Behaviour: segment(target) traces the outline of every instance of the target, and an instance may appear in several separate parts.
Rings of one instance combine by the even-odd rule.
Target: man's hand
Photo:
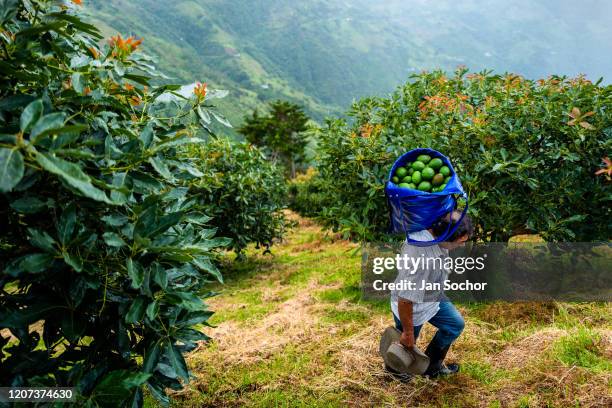
[[[413,320],[413,306],[412,302],[401,298],[399,298],[398,305],[399,318],[402,325],[403,331],[400,337],[400,344],[401,344],[408,349],[412,349],[415,345],[414,331]]]
[[[410,349],[414,348],[415,344],[414,333],[413,334],[413,329],[412,327],[408,329],[410,330],[404,330],[401,335],[399,340],[400,344],[404,346],[405,348]]]

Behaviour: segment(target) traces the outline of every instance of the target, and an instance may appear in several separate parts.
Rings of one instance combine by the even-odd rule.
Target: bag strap
[[[468,209],[468,205],[467,194],[463,192],[462,196],[466,202],[465,207],[462,212],[459,219],[454,224],[450,223],[449,224],[445,232],[445,233],[431,241],[421,241],[412,239],[406,234],[407,243],[417,246],[428,246],[442,242],[446,241],[449,237],[453,235],[459,226],[461,222],[467,213]],[[453,196],[455,203],[454,207],[458,206],[457,205],[457,198]]]

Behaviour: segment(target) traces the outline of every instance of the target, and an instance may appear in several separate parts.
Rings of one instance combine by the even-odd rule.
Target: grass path
[[[360,300],[360,255],[357,246],[325,233],[312,221],[290,214],[298,223],[283,242],[273,248],[272,255],[263,255],[255,249],[250,250],[246,261],[230,263],[225,273],[227,284],[217,287],[222,293],[209,301],[212,309],[217,311],[212,321],[217,327],[205,330],[215,340],[191,353],[187,361],[195,377],[186,390],[173,396],[174,405],[184,407],[208,407],[254,406],[258,407],[431,406],[467,407],[612,406],[612,306],[608,304],[459,304],[459,308],[466,318],[466,330],[451,350],[449,358],[463,364],[461,373],[449,379],[434,381],[418,378],[407,384],[398,383],[385,375],[377,350],[380,332],[392,321],[387,302],[373,303]],[[418,343],[424,349],[434,330],[426,325]]]

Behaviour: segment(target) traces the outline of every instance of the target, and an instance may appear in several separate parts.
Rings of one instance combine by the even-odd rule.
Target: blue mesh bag
[[[404,154],[396,160],[389,174],[385,190],[390,209],[391,231],[395,233],[405,233],[408,243],[419,246],[426,246],[445,241],[453,235],[468,210],[467,195],[464,191],[460,181],[448,158],[435,150],[427,148],[418,148]],[[418,156],[424,154],[428,155],[432,158],[440,158],[451,171],[451,178],[443,191],[432,193],[400,187],[391,181],[391,179],[397,168],[415,160]],[[431,241],[417,241],[409,238],[407,234],[429,228],[442,217],[457,208],[457,199],[461,197],[465,198],[465,206],[459,219],[454,224],[450,223],[445,233]]]

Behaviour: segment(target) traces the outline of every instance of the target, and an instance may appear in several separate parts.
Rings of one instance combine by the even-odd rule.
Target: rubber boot
[[[425,353],[430,359],[430,364],[424,375],[433,378],[457,373],[460,368],[458,364],[453,364],[445,365],[443,362],[450,347],[441,348],[432,342],[428,346]]]

